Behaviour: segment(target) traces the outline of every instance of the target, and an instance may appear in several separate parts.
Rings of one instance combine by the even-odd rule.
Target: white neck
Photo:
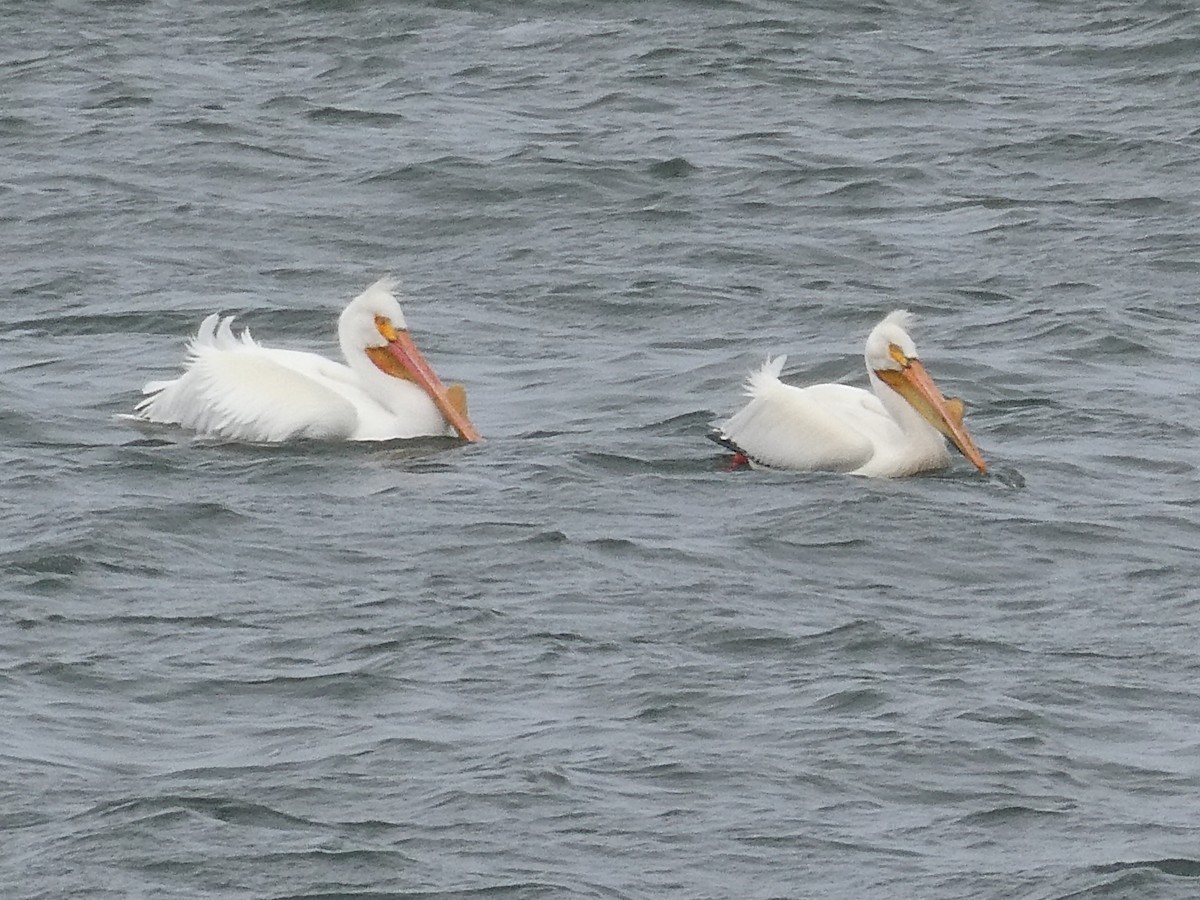
[[[376,367],[362,348],[348,346],[346,341],[341,341],[342,352],[348,366],[358,378],[364,392],[385,408],[394,413],[403,414],[415,403],[420,403],[422,398],[428,399],[425,393],[420,387],[405,380],[387,374]]]
[[[879,378],[868,365],[868,373],[873,392],[878,397],[888,413],[897,424],[911,445],[929,449],[935,452],[944,452],[945,444],[941,434],[932,426],[902,397]]]

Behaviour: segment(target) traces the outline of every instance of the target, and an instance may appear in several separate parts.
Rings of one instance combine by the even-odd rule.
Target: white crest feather
[[[356,298],[354,302],[363,301],[369,302],[379,299],[395,300],[398,281],[393,275],[385,275],[369,286]]]
[[[896,309],[887,315],[880,324],[895,324],[907,331],[911,329],[917,322],[917,316],[905,309]]]

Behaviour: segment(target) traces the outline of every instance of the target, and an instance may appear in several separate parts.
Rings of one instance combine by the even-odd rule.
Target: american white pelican
[[[944,467],[951,461],[943,435],[983,474],[988,467],[963,424],[963,401],[945,398],[927,373],[907,330],[913,319],[905,310],[891,312],[871,332],[866,341],[865,358],[872,391],[834,383],[800,388],[784,384],[778,379],[787,357],[770,359],[748,378],[745,391],[752,400],[709,437],[739,454],[734,460],[766,467],[806,471],[836,471],[866,476],[896,477]]]
[[[184,372],[177,379],[146,383],[135,417],[151,422],[176,424],[203,434],[234,440],[276,442],[299,438],[366,441],[458,434],[463,440],[478,441],[481,437],[467,415],[465,391],[460,384],[444,387],[409,335],[404,316],[394,293],[394,281],[384,277],[350,302],[338,319],[338,340],[347,364],[330,361],[314,353],[264,347],[253,340],[247,328],[238,338],[231,330],[232,316],[221,320],[216,313],[207,317],[189,343]]]

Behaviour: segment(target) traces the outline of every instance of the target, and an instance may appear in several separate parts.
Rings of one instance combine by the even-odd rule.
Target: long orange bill
[[[949,439],[960,452],[982,473],[986,473],[987,466],[963,422],[964,407],[960,400],[945,398],[919,360],[910,358],[906,366],[899,370],[876,370],[876,375],[904,398],[930,424]]]
[[[395,332],[395,337],[387,344],[387,349],[416,383],[427,392],[446,420],[464,440],[471,442],[480,442],[482,437],[465,413],[451,401],[448,391],[418,349],[406,330]]]

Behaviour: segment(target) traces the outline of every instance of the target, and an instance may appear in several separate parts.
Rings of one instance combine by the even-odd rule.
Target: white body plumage
[[[743,454],[754,465],[804,471],[834,471],[874,477],[898,477],[947,466],[950,461],[944,434],[982,471],[987,468],[962,424],[962,402],[945,399],[925,372],[907,329],[912,318],[904,311],[894,311],[874,328],[867,341],[865,356],[872,392],[841,384],[820,384],[802,388],[785,384],[779,379],[786,357],[771,359],[747,380],[746,392],[751,402],[720,426],[713,439]]]
[[[407,336],[404,319],[390,279],[381,279],[352,301],[339,317],[339,342],[347,363],[334,362],[314,353],[264,347],[252,338],[247,328],[238,336],[232,332],[232,318],[207,317],[189,343],[184,372],[174,380],[151,382],[144,387],[145,398],[136,406],[136,416],[150,422],[176,424],[203,434],[234,440],[273,442],[304,438],[371,441],[460,433],[469,440],[479,439],[465,415],[465,400],[439,402],[438,392],[447,393],[428,369],[429,384],[419,364],[408,371],[383,351],[404,342],[427,368]],[[454,423],[454,401],[462,407],[462,422]],[[451,404],[449,417],[440,407]],[[471,435],[458,427],[465,421]]]

